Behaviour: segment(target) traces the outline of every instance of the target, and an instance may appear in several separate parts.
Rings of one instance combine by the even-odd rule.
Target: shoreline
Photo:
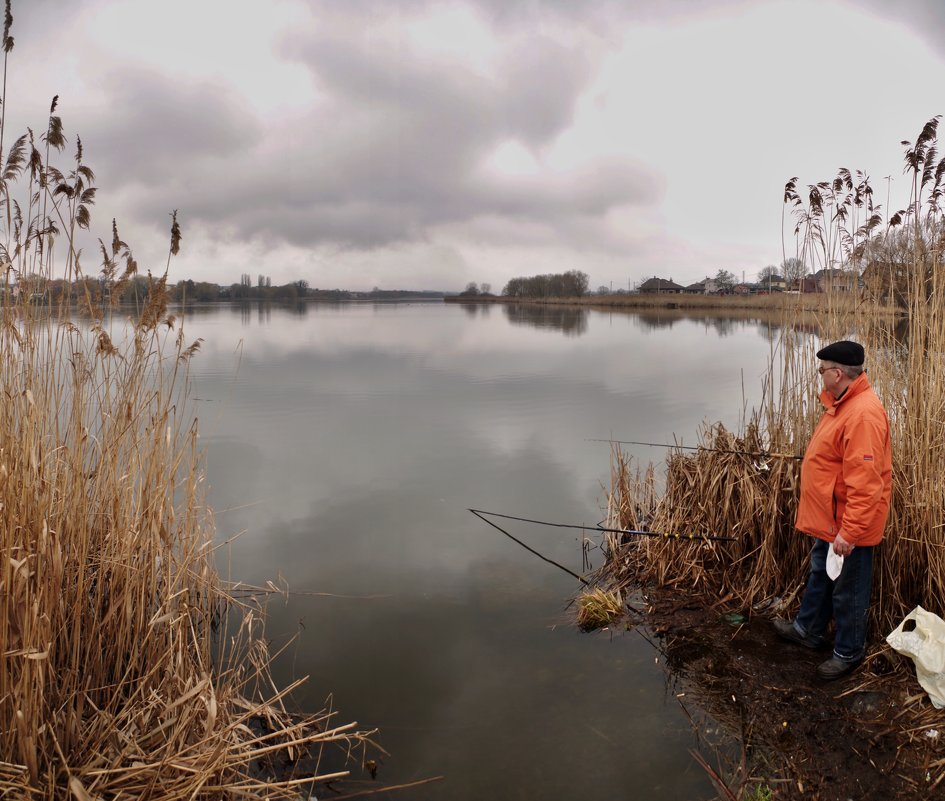
[[[945,777],[935,766],[941,762],[941,716],[917,682],[911,662],[886,645],[870,647],[865,663],[844,679],[828,683],[817,678],[814,667],[828,652],[812,653],[777,638],[767,611],[739,610],[704,596],[663,588],[646,588],[626,605],[630,618],[616,625],[639,631],[656,648],[659,661],[671,675],[671,690],[690,719],[701,746],[694,759],[706,769],[721,798],[755,798],[759,787],[771,789],[773,798],[850,799],[856,801],[879,798],[901,801],[933,794]],[[706,740],[706,718],[725,732],[724,742]]]
[[[637,311],[646,310],[720,311],[733,312],[755,311],[780,314],[857,312],[868,305],[870,314],[876,315],[877,305],[857,297],[819,293],[790,294],[777,293],[768,295],[735,296],[709,295],[637,295],[633,294],[598,296],[531,298],[517,298],[506,296],[451,296],[443,298],[443,303],[554,306],[572,306],[604,311],[623,310]],[[880,313],[896,317],[902,311],[891,306],[879,307]]]

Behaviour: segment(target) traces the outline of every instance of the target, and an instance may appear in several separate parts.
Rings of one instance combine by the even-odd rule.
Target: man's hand
[[[845,538],[842,531],[837,534],[833,544],[833,549],[836,554],[840,556],[847,556],[851,554],[855,546]]]

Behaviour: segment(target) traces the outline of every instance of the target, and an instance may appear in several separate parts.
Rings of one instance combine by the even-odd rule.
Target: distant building
[[[804,294],[811,293],[817,293],[822,291],[815,277],[811,276],[805,276],[797,281],[795,285],[797,291]]]
[[[818,270],[813,276],[817,283],[818,290],[822,292],[852,292],[856,290],[859,284],[859,278],[855,271],[836,268]]]
[[[654,277],[644,281],[640,286],[638,291],[642,294],[680,294],[685,292],[685,288],[671,280]]]
[[[759,291],[770,292],[784,292],[787,288],[787,282],[782,276],[775,274],[771,274],[758,282]]]
[[[705,279],[685,287],[684,291],[688,294],[716,294],[720,291],[717,281],[714,279],[706,277]]]

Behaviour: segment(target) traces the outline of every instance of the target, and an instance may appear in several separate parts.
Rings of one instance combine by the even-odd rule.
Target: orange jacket
[[[863,547],[881,542],[889,509],[891,494],[892,457],[888,419],[882,404],[871,388],[864,372],[848,388],[838,401],[826,390],[819,396],[826,410],[815,430],[802,462],[800,498],[795,526],[798,530],[831,543],[842,528],[846,540]]]

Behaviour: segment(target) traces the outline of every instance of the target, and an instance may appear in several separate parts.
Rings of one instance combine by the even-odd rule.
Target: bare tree
[[[781,275],[778,269],[775,265],[768,265],[761,269],[757,274],[757,278],[758,282],[763,284],[771,280],[779,279]]]
[[[783,260],[781,267],[783,277],[788,284],[792,284],[803,278],[806,273],[806,268],[803,260],[794,257]]]
[[[729,293],[733,291],[736,284],[736,278],[734,274],[724,269],[720,269],[715,276],[715,280],[718,286],[720,292]]]

